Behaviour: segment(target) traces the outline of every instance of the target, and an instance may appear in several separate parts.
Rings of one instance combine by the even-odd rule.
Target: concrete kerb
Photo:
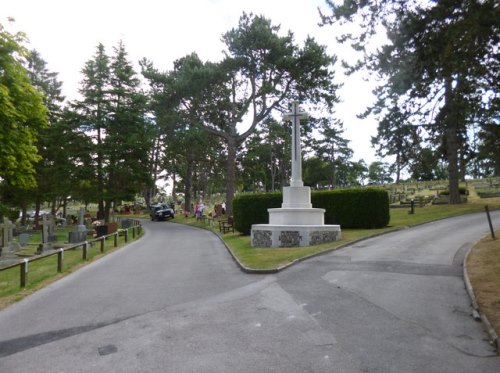
[[[500,355],[500,338],[491,324],[486,315],[481,312],[475,296],[473,288],[468,274],[467,265],[467,261],[472,249],[476,246],[479,241],[477,241],[467,252],[464,259],[463,266],[463,272],[465,287],[469,296],[471,300],[471,304],[473,308],[473,317],[478,321],[482,321],[483,324],[491,340],[491,342],[494,346],[498,355]]]

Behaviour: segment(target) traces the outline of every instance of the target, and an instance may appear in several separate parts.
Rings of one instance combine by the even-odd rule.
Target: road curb
[[[294,265],[318,256],[325,255],[337,250],[339,250],[362,241],[402,230],[409,229],[409,227],[401,227],[389,231],[378,233],[374,235],[357,239],[333,248],[327,249],[295,260],[282,266],[273,268],[265,269],[259,269],[249,268],[244,265],[232,251],[223,239],[221,235],[215,231],[207,229],[213,233],[218,237],[229,253],[233,259],[237,264],[243,272],[251,274],[272,274],[280,272]]]
[[[476,246],[479,241],[477,241],[467,252],[464,259],[463,264],[463,272],[465,287],[469,296],[471,300],[471,304],[473,308],[473,317],[478,321],[480,320],[483,324],[496,351],[499,356],[500,354],[500,338],[497,334],[487,317],[487,316],[482,313],[481,312],[475,296],[473,288],[468,274],[467,265],[467,261],[472,249]]]

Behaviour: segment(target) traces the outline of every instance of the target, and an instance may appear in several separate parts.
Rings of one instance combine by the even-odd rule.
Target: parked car
[[[159,203],[161,204],[152,205],[150,209],[150,216],[152,221],[155,221],[166,220],[170,218],[174,219],[174,211],[168,204],[164,203]]]

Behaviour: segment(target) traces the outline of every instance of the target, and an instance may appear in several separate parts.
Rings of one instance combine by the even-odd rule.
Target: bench
[[[233,217],[231,216],[226,219],[228,220],[220,220],[219,223],[219,229],[221,233],[228,233],[230,230],[233,234],[234,232]]]

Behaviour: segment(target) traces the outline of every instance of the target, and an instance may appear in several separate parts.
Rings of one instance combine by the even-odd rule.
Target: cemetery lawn
[[[360,239],[371,237],[375,235],[409,227],[445,218],[477,212],[484,212],[487,204],[490,210],[500,209],[500,197],[495,198],[473,199],[466,204],[456,205],[428,205],[421,208],[416,206],[414,215],[409,215],[407,208],[390,209],[391,218],[388,226],[380,229],[342,229],[342,239],[335,242],[300,248],[255,248],[251,247],[250,237],[234,233],[221,234],[218,229],[218,223],[212,226],[208,224],[191,217],[186,218],[178,214],[173,222],[191,225],[211,230],[220,236],[240,263],[248,269],[257,270],[267,270],[279,268],[295,261],[323,252],[327,252]],[[487,227],[486,216],[485,218],[485,227]]]
[[[472,250],[467,262],[467,268],[471,283],[481,312],[485,314],[498,335],[500,335],[500,234],[500,230],[495,231],[496,240],[492,239],[491,235],[484,237]]]

